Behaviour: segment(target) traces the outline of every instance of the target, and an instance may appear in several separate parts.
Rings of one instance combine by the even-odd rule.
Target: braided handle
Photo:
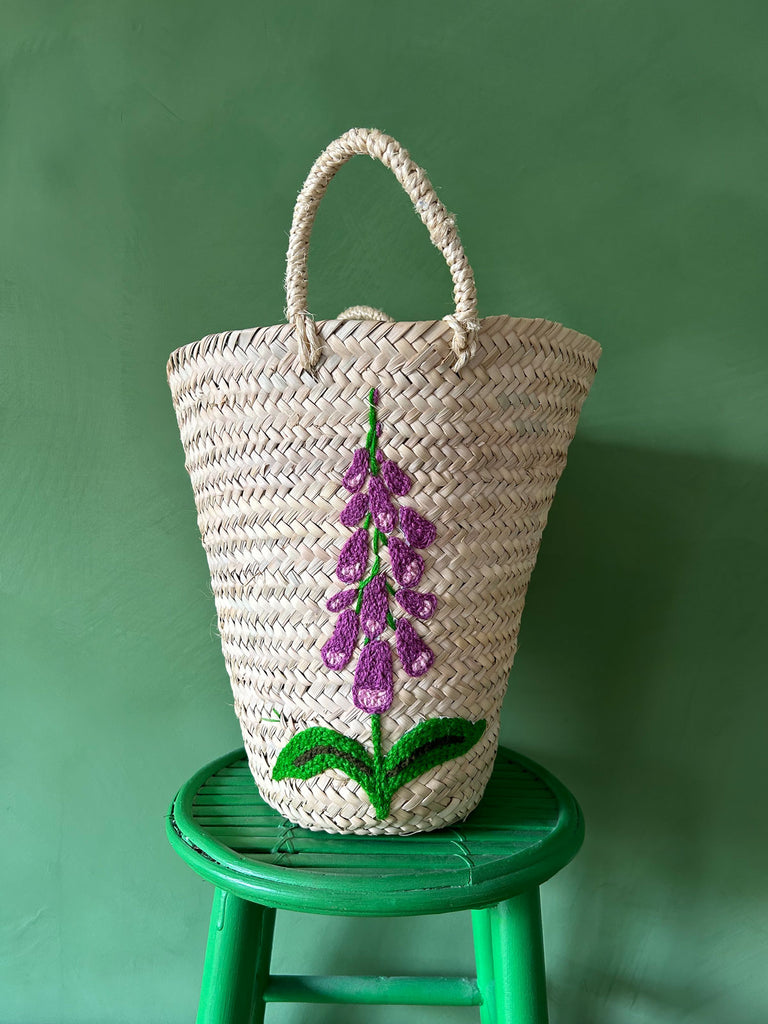
[[[477,321],[477,299],[473,273],[459,238],[453,218],[442,204],[425,173],[393,138],[375,129],[354,129],[350,130],[329,145],[315,161],[298,196],[294,210],[287,255],[286,284],[286,316],[294,327],[299,346],[300,363],[304,369],[312,371],[319,361],[321,347],[314,323],[307,309],[307,264],[310,236],[317,209],[333,176],[353,155],[366,154],[380,161],[391,170],[410,197],[418,214],[429,231],[432,242],[442,253],[448,264],[452,276],[455,313],[444,318],[453,329],[452,346],[455,357],[454,369],[459,370],[475,352],[479,325]]]

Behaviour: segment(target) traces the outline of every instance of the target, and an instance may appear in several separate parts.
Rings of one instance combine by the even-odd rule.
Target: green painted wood
[[[471,912],[478,989],[481,996],[480,1019],[482,1024],[497,1024],[496,1015],[496,1001],[495,996],[491,918],[489,909],[479,909]]]
[[[272,907],[313,913],[352,916],[398,916],[437,913],[490,906],[540,884],[559,870],[575,855],[583,839],[583,820],[576,800],[554,776],[521,755],[501,748],[483,802],[462,826],[408,837],[377,837],[330,835],[297,828],[263,802],[250,775],[242,750],[225,755],[197,772],[179,791],[168,814],[167,832],[173,848],[200,876],[240,897]]]
[[[548,1018],[539,890],[534,887],[489,910],[493,951],[494,997],[498,1024],[548,1024]]]
[[[475,1006],[481,1004],[481,996],[475,979],[460,977],[413,977],[276,975],[271,978],[264,994],[264,1002],[284,1002],[375,1005],[414,1005]]]
[[[197,1019],[197,1024],[261,1024],[265,1005],[262,996],[269,972],[275,914],[274,910],[239,898],[218,887],[214,892]]]

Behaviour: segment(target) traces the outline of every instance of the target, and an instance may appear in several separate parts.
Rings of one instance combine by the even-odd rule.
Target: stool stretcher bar
[[[480,1006],[483,1000],[475,979],[466,977],[413,977],[272,975],[267,982],[262,998],[266,1003],[277,1002],[386,1005]]]

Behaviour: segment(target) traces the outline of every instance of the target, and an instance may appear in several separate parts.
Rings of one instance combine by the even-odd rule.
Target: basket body
[[[262,797],[291,821],[314,830],[398,835],[439,828],[463,820],[480,800],[496,755],[500,709],[515,651],[525,594],[554,492],[601,351],[596,341],[549,321],[496,316],[481,320],[476,356],[462,375],[448,368],[450,328],[443,322],[318,321],[324,354],[315,376],[297,371],[292,326],[285,325],[214,335],[178,350],[169,360],[169,379],[215,595],[222,646],[251,770]],[[275,778],[275,762],[293,735],[320,725],[370,745],[370,716],[352,703],[353,666],[330,672],[320,653],[335,625],[325,601],[341,586],[335,577],[338,555],[352,531],[338,520],[349,496],[339,482],[364,439],[369,389],[378,389],[381,456],[396,459],[413,481],[407,501],[436,526],[436,539],[423,554],[424,570],[419,589],[437,596],[436,612],[421,629],[435,655],[429,671],[415,679],[395,661],[393,702],[381,719],[381,743],[384,751],[411,728],[433,717],[486,722],[483,733],[467,752],[434,767],[402,785],[392,797],[386,817],[378,817],[359,784],[334,767],[307,778]]]

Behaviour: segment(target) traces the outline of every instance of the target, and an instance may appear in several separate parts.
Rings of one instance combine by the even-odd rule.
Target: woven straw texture
[[[263,798],[290,820],[308,829],[375,834],[402,834],[439,828],[464,819],[478,803],[492,770],[498,742],[499,713],[515,651],[525,594],[554,492],[601,351],[596,341],[551,321],[495,316],[474,322],[470,361],[457,372],[456,319],[410,322],[347,318],[312,323],[312,344],[320,354],[309,369],[300,365],[301,336],[294,323],[212,335],[176,351],[168,363],[168,375],[212,580],[222,645],[250,767]],[[469,752],[431,769],[395,792],[386,820],[379,820],[361,787],[336,768],[307,779],[272,779],[276,759],[291,737],[309,726],[329,726],[366,744],[370,737],[369,716],[350,701],[353,667],[331,673],[319,654],[335,623],[324,601],[340,587],[335,577],[338,553],[352,532],[338,522],[346,497],[339,480],[362,442],[371,388],[377,388],[382,450],[408,470],[414,506],[437,527],[437,541],[424,553],[425,571],[419,588],[437,595],[437,610],[427,627],[435,664],[422,678],[412,678],[396,668],[393,703],[381,718],[383,750],[425,718],[460,717],[489,724]]]

